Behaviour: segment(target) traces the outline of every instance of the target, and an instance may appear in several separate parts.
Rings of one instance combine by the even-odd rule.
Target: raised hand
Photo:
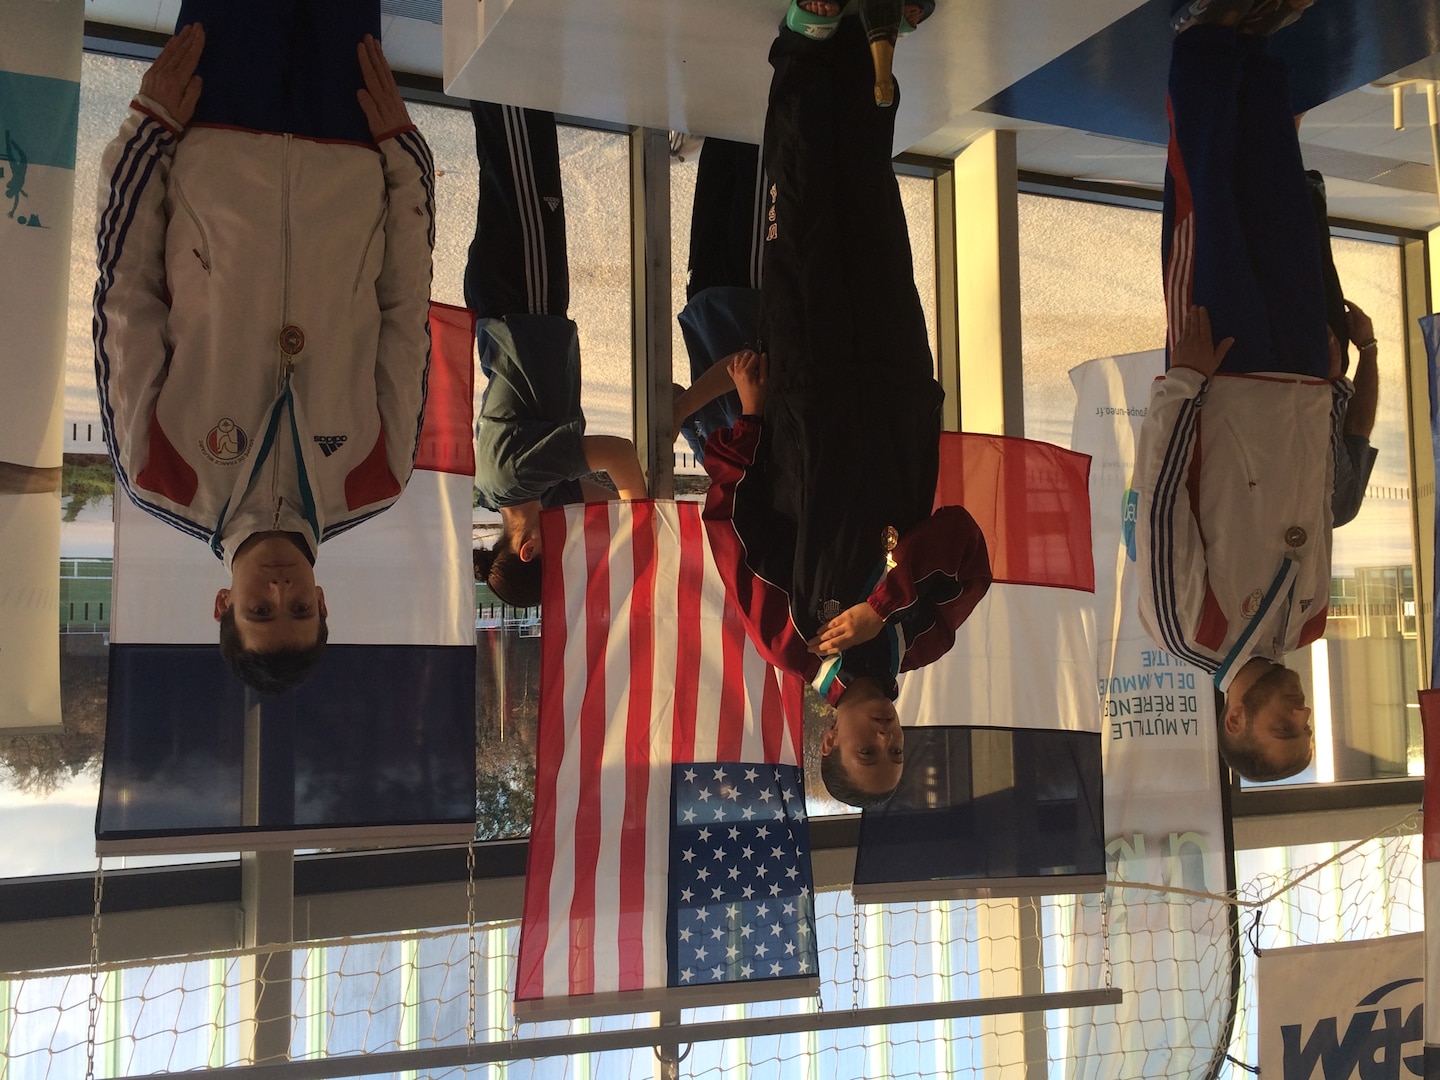
[[[1350,340],[1359,348],[1364,347],[1375,341],[1373,321],[1359,306],[1347,299],[1345,302],[1347,331]]]
[[[1213,376],[1234,343],[1234,337],[1226,338],[1217,345],[1214,341],[1208,310],[1202,306],[1189,309],[1185,316],[1181,333],[1171,349],[1170,360],[1171,367],[1184,367],[1197,371],[1207,379]]]
[[[140,93],[162,107],[182,129],[187,126],[192,117],[202,89],[202,80],[195,72],[206,39],[203,28],[199,23],[191,23],[171,38],[144,74],[141,81]]]
[[[411,121],[390,67],[384,55],[379,41],[369,34],[356,46],[365,87],[357,91],[357,97],[372,136],[377,140],[409,126]]]
[[[757,415],[763,412],[768,376],[768,357],[750,350],[741,350],[732,357],[728,365],[728,370],[740,399],[743,413],[749,415]]]

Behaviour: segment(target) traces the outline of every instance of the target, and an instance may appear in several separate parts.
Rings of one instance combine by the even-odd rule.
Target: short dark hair
[[[484,581],[503,602],[513,607],[532,607],[541,603],[541,560],[524,561],[512,547],[510,536],[503,531],[490,549],[475,549],[473,556],[475,577],[477,581]]]
[[[221,654],[231,671],[246,685],[261,693],[278,694],[293,688],[309,677],[323,656],[328,638],[327,620],[323,611],[318,614],[317,638],[314,645],[306,649],[284,649],[266,652],[245,648],[241,639],[232,607],[227,607],[219,622],[219,642]]]
[[[881,792],[867,792],[860,789],[854,782],[840,760],[840,752],[837,748],[830,753],[822,755],[820,763],[821,777],[829,794],[833,799],[857,808],[876,806],[888,800],[894,792],[894,788]]]
[[[1308,756],[1297,763],[1275,764],[1257,746],[1247,724],[1246,729],[1239,733],[1231,733],[1227,728],[1223,720],[1217,727],[1219,749],[1228,766],[1246,780],[1257,783],[1271,782],[1286,779],[1303,771],[1310,763]],[[1239,706],[1247,719],[1264,709],[1276,695],[1282,691],[1288,672],[1287,668],[1278,664],[1273,666],[1248,687],[1240,699]],[[1224,707],[1227,715],[1234,703],[1227,694]]]

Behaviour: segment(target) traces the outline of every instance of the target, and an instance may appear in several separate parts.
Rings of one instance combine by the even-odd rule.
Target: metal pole
[[[632,288],[634,439],[652,498],[672,498],[674,493],[671,272],[669,137],[667,132],[637,127],[630,135],[631,162]]]
[[[658,1080],[679,1080],[680,1042],[676,1039],[668,1039],[654,1048],[657,1061],[656,1075]],[[676,1029],[680,1028],[681,1016],[679,1010],[667,1010],[658,1014],[661,1029]]]
[[[207,1077],[241,1080],[323,1080],[408,1071],[439,1071],[468,1065],[532,1059],[654,1046],[670,1038],[687,1043],[779,1036],[801,1032],[929,1022],[964,1017],[1118,1005],[1123,998],[1120,989],[1108,989],[1011,996],[959,1001],[787,1015],[685,1025],[662,1033],[657,1027],[511,1040],[436,1048],[430,1050],[347,1055],[334,1058],[208,1070]],[[164,1080],[172,1074],[158,1073],[132,1078],[136,1080]]]

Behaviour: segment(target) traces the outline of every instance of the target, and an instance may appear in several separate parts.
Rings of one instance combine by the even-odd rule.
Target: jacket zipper
[[[184,193],[178,182],[172,181],[171,185],[175,193],[176,199],[184,211],[190,218],[200,236],[200,249],[192,249],[207,274],[211,272],[210,251],[207,233]]]
[[[291,237],[290,232],[290,184],[291,180],[289,164],[292,136],[287,132],[283,137],[281,226],[282,230],[282,328],[290,324]],[[271,484],[275,507],[272,528],[278,529],[284,499],[279,496],[279,466],[281,454],[275,451],[272,455]],[[285,377],[293,370],[293,357],[284,356],[276,389],[277,395],[283,386]],[[296,461],[297,470],[302,464]]]

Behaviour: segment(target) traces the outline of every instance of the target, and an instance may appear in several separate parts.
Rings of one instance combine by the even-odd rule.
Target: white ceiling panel
[[[454,96],[492,99],[613,122],[759,141],[770,72],[766,57],[784,6],[774,0],[487,0],[445,0],[445,87]],[[920,145],[933,149],[931,136],[950,129],[953,120],[1136,7],[1140,0],[942,0],[935,15],[916,33],[900,41],[895,68],[905,96],[897,123],[897,151]],[[950,151],[958,146],[952,133],[941,140]]]

